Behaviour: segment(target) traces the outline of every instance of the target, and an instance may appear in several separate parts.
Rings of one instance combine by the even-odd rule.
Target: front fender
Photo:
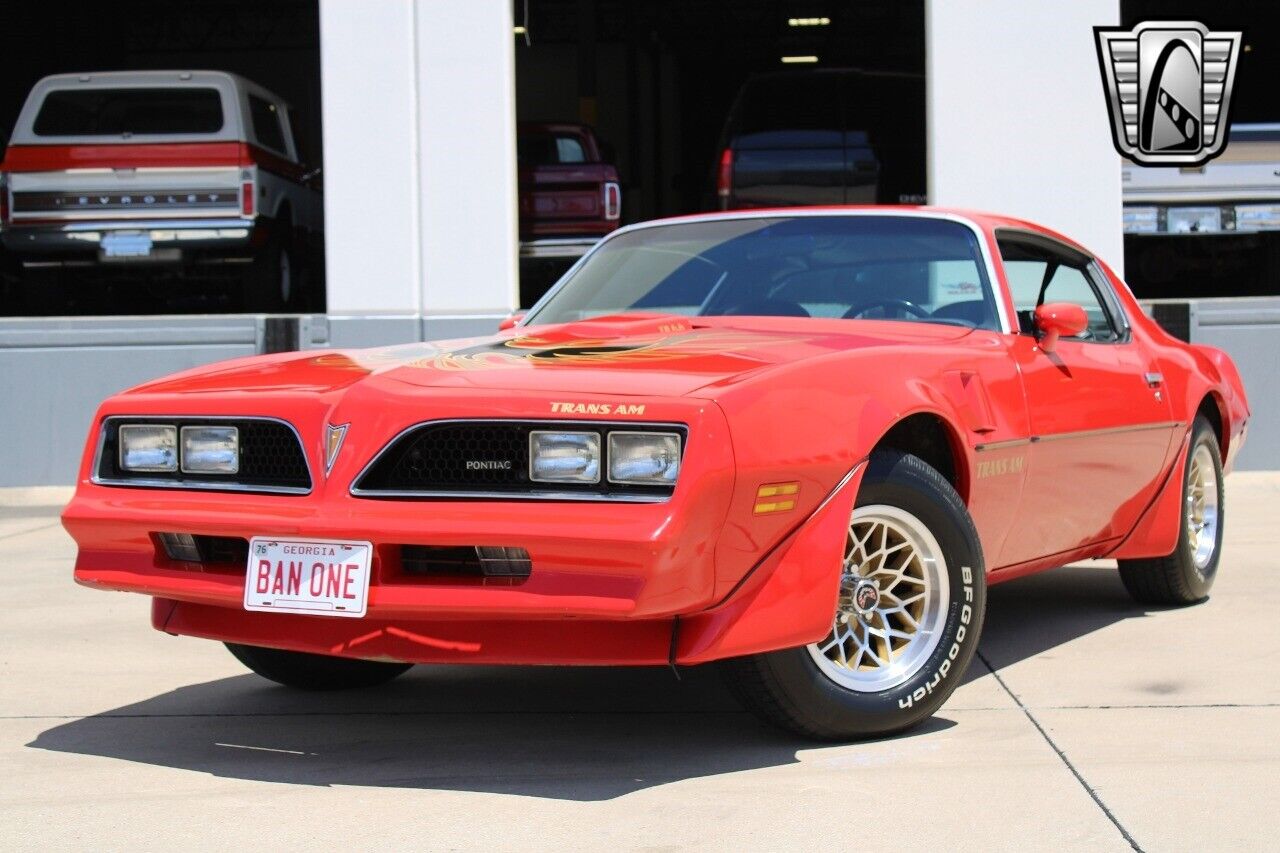
[[[867,462],[859,461],[804,522],[770,551],[722,602],[705,611],[680,620],[673,646],[673,663],[692,664],[803,645],[820,640],[830,631],[837,601],[847,528]]]

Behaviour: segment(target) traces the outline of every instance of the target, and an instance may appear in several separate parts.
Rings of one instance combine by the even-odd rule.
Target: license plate
[[[256,537],[251,540],[244,592],[245,610],[359,618],[365,616],[370,578],[372,544],[367,542],[332,541],[305,539],[279,539]]]
[[[150,256],[152,249],[152,240],[149,235],[138,232],[114,232],[103,235],[100,245],[104,258],[125,258],[146,257]]]

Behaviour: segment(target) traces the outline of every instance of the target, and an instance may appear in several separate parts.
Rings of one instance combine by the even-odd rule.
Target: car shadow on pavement
[[[419,666],[395,682],[372,690],[337,693],[305,693],[278,687],[249,674],[179,688],[139,702],[59,725],[40,734],[28,747],[198,771],[222,777],[295,784],[400,787],[513,794],[582,801],[606,800],[650,787],[687,779],[796,763],[798,751],[822,746],[766,727],[738,706],[712,667],[682,668],[680,681],[666,668],[614,668]],[[1147,611],[1130,603],[1113,569],[1073,566],[992,588],[982,651],[995,670]],[[944,707],[939,715],[900,738],[917,737],[955,727]],[[986,676],[987,668],[976,662],[967,679]]]
[[[454,667],[420,666],[395,682],[373,690],[326,694],[291,691],[248,674],[179,688],[150,699],[56,726],[42,733],[27,746],[59,752],[100,756],[233,778],[294,784],[399,787],[513,794],[579,801],[605,800],[650,787],[688,779],[796,763],[796,751],[820,745],[767,728],[736,705],[711,667],[686,668],[679,682],[664,668]],[[903,737],[916,737],[956,725],[940,716]]]
[[[996,671],[1131,618],[1157,618],[1164,608],[1135,604],[1124,588],[1114,561],[1096,561],[1070,565],[992,586],[988,592],[987,615],[980,646],[982,658]],[[989,669],[976,660],[966,676],[965,683],[985,676]]]

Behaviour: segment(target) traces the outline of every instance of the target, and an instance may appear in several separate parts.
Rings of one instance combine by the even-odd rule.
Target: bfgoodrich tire
[[[272,681],[294,688],[323,691],[371,687],[390,681],[411,668],[412,664],[367,661],[288,651],[230,643],[225,646],[238,660],[255,673]]]
[[[914,455],[882,451],[871,457],[848,529],[838,605],[830,635],[816,644],[726,661],[722,666],[731,690],[749,708],[770,723],[811,738],[843,740],[886,735],[908,729],[933,714],[957,686],[976,649],[985,613],[985,567],[977,532],[959,495],[937,471]]]
[[[1225,513],[1221,452],[1213,428],[1203,416],[1198,416],[1193,424],[1190,445],[1181,480],[1170,484],[1170,488],[1180,484],[1182,492],[1182,515],[1177,546],[1170,555],[1158,558],[1118,561],[1121,579],[1131,596],[1139,603],[1172,606],[1195,604],[1207,598],[1217,573],[1221,551]]]

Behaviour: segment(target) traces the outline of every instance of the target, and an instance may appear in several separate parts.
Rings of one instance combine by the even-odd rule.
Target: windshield
[[[995,305],[974,232],[961,223],[943,219],[899,216],[785,216],[681,223],[645,228],[622,234],[604,243],[528,317],[530,323],[561,323],[623,312],[665,313],[692,316],[738,315],[907,320],[999,329]]]

